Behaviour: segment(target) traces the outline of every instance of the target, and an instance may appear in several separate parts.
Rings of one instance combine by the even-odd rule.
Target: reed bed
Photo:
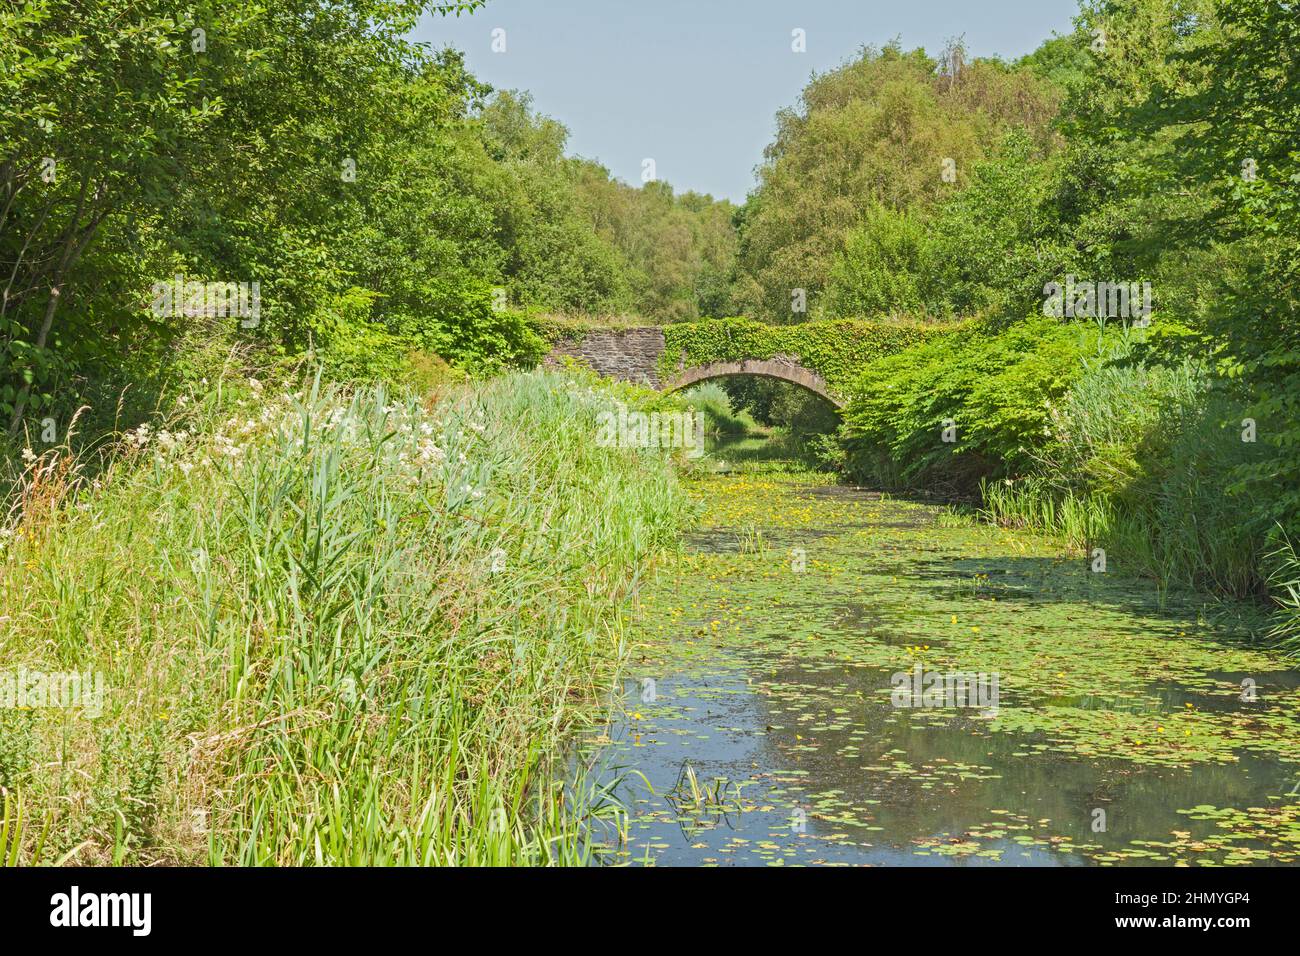
[[[128,432],[107,468],[85,481],[67,455],[53,452],[31,461],[4,527],[0,571],[0,670],[102,673],[106,690],[98,717],[79,707],[0,708],[1,851],[8,862],[251,865],[571,864],[588,859],[587,824],[603,805],[566,768],[562,743],[611,683],[623,650],[622,611],[648,561],[673,543],[686,506],[667,453],[596,447],[596,414],[610,403],[597,385],[539,371],[515,374],[431,399],[328,388],[316,380],[291,393],[262,386],[195,397],[183,422]]]

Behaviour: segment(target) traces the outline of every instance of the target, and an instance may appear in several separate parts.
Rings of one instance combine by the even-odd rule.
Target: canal
[[[1289,864],[1300,858],[1300,679],[1284,660],[1250,641],[1262,623],[1256,607],[1219,603],[1200,594],[1159,594],[1153,582],[1125,572],[1121,556],[1111,556],[1104,574],[1054,540],[988,525],[947,508],[834,484],[830,478],[775,462],[718,468],[689,480],[702,517],[681,550],[641,586],[630,624],[632,652],[609,717],[583,738],[581,750],[595,776],[628,811],[624,825],[600,832],[600,862],[669,865],[956,865]]]

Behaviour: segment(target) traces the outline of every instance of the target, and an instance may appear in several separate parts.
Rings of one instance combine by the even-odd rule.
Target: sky
[[[963,38],[969,56],[1019,57],[1055,33],[1068,33],[1079,0],[631,0],[489,0],[484,8],[459,18],[427,16],[414,31],[414,39],[464,50],[471,72],[495,88],[529,91],[536,109],[569,128],[568,153],[599,160],[618,178],[639,185],[645,158],[654,159],[655,174],[679,191],[692,190],[741,203],[754,184],[754,171],[774,133],[777,110],[794,105],[812,73],[827,71],[854,57],[863,45],[882,46],[897,37],[906,50],[919,46],[936,55],[950,39]],[[793,52],[795,29],[804,31],[806,52]]]

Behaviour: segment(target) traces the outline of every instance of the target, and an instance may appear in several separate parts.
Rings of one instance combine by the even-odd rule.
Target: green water
[[[1261,619],[1252,606],[1222,606],[1200,595],[1158,595],[1153,583],[1127,573],[1116,555],[1103,574],[1053,540],[943,517],[942,508],[825,483],[827,478],[770,472],[717,474],[690,483],[704,513],[681,558],[664,564],[640,593],[632,624],[634,647],[623,690],[606,723],[584,741],[583,754],[631,814],[623,830],[600,830],[605,863],[680,865],[1100,865],[1295,864],[1300,855],[1300,679],[1279,656],[1249,642]],[[996,676],[996,707],[956,695],[899,707],[893,677],[919,667],[921,674],[967,675],[987,692]]]

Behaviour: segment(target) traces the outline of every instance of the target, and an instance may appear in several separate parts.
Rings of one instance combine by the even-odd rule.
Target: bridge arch
[[[661,391],[671,392],[683,389],[702,382],[735,375],[748,375],[782,380],[796,384],[818,395],[838,409],[842,409],[845,403],[830,391],[821,375],[790,360],[774,359],[744,359],[733,361],[719,361],[684,369],[662,384]]]
[[[792,382],[826,399],[838,409],[843,408],[862,369],[877,360],[933,338],[951,334],[960,326],[940,326],[848,319],[803,322],[790,325],[770,325],[738,317],[639,327],[612,327],[565,320],[533,320],[536,330],[549,347],[541,362],[554,368],[575,360],[606,376],[670,392],[706,380],[738,375],[762,376]]]

